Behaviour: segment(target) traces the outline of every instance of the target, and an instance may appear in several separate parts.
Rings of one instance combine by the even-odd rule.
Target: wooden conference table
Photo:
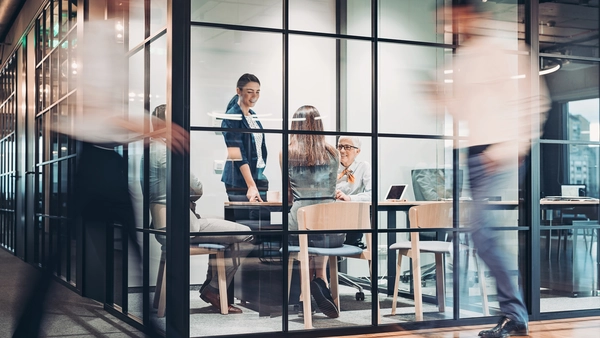
[[[551,200],[543,199],[539,201],[542,212],[542,221],[551,225],[565,225],[559,220],[558,224],[553,224],[553,215],[555,211],[560,211],[561,216],[564,210],[571,210],[571,213],[580,211],[592,220],[598,220],[598,214],[599,200],[595,199],[585,200]],[[386,229],[396,229],[398,225],[397,211],[405,213],[405,226],[409,227],[408,211],[411,207],[420,205],[438,203],[441,201],[382,201],[377,204],[377,210],[387,213]],[[235,221],[234,212],[237,209],[250,209],[260,207],[264,207],[271,208],[276,211],[282,212],[282,202],[224,202],[224,215],[227,220]],[[519,206],[518,201],[490,201],[485,203],[486,208],[490,210],[516,210]],[[388,275],[395,276],[396,270],[396,255],[394,251],[388,251],[387,267]],[[260,226],[261,222],[259,220],[257,230],[280,230],[282,225],[269,222],[263,222],[264,227]],[[396,233],[389,232],[387,238],[387,244],[388,246],[396,242]],[[392,295],[394,291],[393,288],[394,283],[389,281],[387,289],[387,294]],[[472,201],[462,201],[459,203],[472,203]],[[453,201],[445,201],[449,204]],[[548,234],[547,239],[551,238]]]

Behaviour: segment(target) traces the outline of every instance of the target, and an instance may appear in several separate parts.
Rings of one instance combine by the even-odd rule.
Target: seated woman
[[[293,202],[289,217],[289,230],[298,230],[297,210],[302,207],[322,203],[330,203],[335,201],[335,188],[339,158],[338,153],[334,147],[326,143],[324,135],[302,134],[291,134],[288,153],[289,157],[288,166],[288,173],[289,185],[288,194]],[[329,317],[336,319],[339,315],[339,310],[333,301],[327,282],[326,271],[326,257],[316,256],[310,260],[311,292],[320,310]],[[312,106],[302,106],[294,113],[291,127],[291,131],[323,131],[323,126],[318,110]],[[308,238],[309,246],[318,247],[339,247],[343,245],[345,234],[309,234]],[[291,245],[298,245],[298,236],[290,235],[290,241]],[[280,152],[280,163],[283,158]]]
[[[162,138],[153,138],[150,143],[149,188],[149,201],[153,219],[153,226],[157,229],[166,228],[166,214],[167,190],[166,186],[167,160],[166,144]],[[195,202],[203,195],[202,183],[192,174],[190,178],[190,194],[191,198],[190,221],[190,232],[245,232],[250,230],[247,226],[221,219],[202,218],[195,213]],[[238,235],[214,236],[195,236],[190,239],[190,243],[215,243],[225,245],[231,245],[226,252],[226,257],[239,258],[246,258],[253,246],[248,242],[253,239],[253,235],[237,234]],[[218,286],[218,280],[216,264],[216,259],[210,259],[207,275],[207,280],[202,287],[200,297],[205,301],[220,310],[220,300]],[[154,130],[164,128],[165,113],[166,105],[158,105],[152,113],[155,118],[152,122]],[[227,286],[231,283],[239,265],[233,264],[234,259],[226,259],[226,276]],[[229,303],[228,312],[232,314],[242,313],[241,309]],[[237,250],[232,244],[239,243]],[[166,245],[161,240],[157,238],[161,244]]]

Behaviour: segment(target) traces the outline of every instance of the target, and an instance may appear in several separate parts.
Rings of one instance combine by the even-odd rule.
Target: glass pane
[[[569,221],[561,223],[560,219],[550,220],[545,220],[544,224],[555,223],[550,227],[542,227],[540,245],[540,288],[540,312],[547,312],[571,311],[589,309],[596,309],[599,301],[598,267],[597,262],[599,253],[598,240],[598,234],[600,230],[597,218],[597,206],[587,209],[595,209],[595,215],[594,220],[585,220],[587,217],[576,217]],[[547,209],[546,215],[556,214],[567,215],[560,210],[553,210]],[[562,208],[565,212],[570,212],[566,209],[573,209],[572,205],[568,208]]]
[[[282,0],[271,0],[267,1],[259,0],[217,0],[213,1],[195,0],[191,0],[191,21],[208,22],[250,26],[281,28],[283,19],[282,18]]]
[[[123,260],[128,258],[127,264],[129,266],[127,278],[128,294],[128,312],[142,318],[143,304],[143,297],[148,297],[142,293],[143,280],[142,261],[140,261],[140,254],[143,254],[142,233],[138,231],[136,240],[139,244],[139,253],[135,252],[138,250],[130,238],[128,245],[128,257],[122,257]],[[138,229],[143,227],[143,197],[141,183],[141,160],[143,155],[144,145],[143,141],[127,144],[127,150],[129,192],[133,204],[133,208],[136,219],[133,226]],[[125,233],[121,233],[122,245],[128,237]],[[120,263],[125,265],[125,260]]]
[[[444,43],[444,35],[442,30],[444,21],[443,4],[436,0],[410,0],[406,1],[384,0],[379,0],[379,36],[385,38]],[[438,15],[441,17],[436,21]]]
[[[129,116],[139,116],[144,114],[144,68],[143,51],[142,51],[135,54],[129,58],[129,82],[128,80],[129,88],[128,92],[129,100],[128,106],[129,112]]]
[[[77,52],[77,46],[76,33],[74,32],[69,36],[70,42],[70,48],[68,52],[69,57],[68,61],[68,65],[66,69],[63,69],[63,71],[67,71],[69,75],[68,78],[68,91],[75,89],[77,85],[78,72],[79,70],[78,65],[76,61],[77,57],[76,50]]]
[[[150,8],[150,12],[151,17],[150,18],[151,34],[155,34],[155,33],[166,25],[167,15],[167,0],[151,0]]]
[[[340,16],[345,10],[346,18],[339,23],[340,27],[339,31],[341,34],[371,36],[371,4],[369,0],[350,0],[343,2],[338,2],[340,5],[345,7],[340,8]]]
[[[567,196],[572,197],[585,196],[599,198],[599,188],[598,174],[599,157],[597,145],[572,145],[550,144],[541,144],[541,164],[543,169],[540,174],[541,188],[541,197],[558,196]]]
[[[330,0],[321,1],[315,0],[291,0],[289,3],[289,25],[290,29],[295,30],[311,31],[331,33],[336,33],[336,0]]]
[[[378,161],[379,174],[379,192],[378,200],[383,202],[387,199],[392,186],[399,185],[406,185],[403,193],[389,197],[388,199],[414,201],[451,199],[453,195],[453,184],[452,162],[453,146],[451,140],[404,139],[396,138],[379,138],[379,163]],[[465,195],[467,186],[466,182],[467,174],[462,169],[459,173],[459,186],[461,190],[458,193],[461,197]],[[388,227],[394,228],[399,227],[406,227],[406,224],[402,224],[404,217],[398,217],[399,224],[386,225],[381,219],[379,226],[383,228]],[[398,157],[405,160],[398,162]],[[396,156],[385,156],[392,153]]]
[[[433,81],[446,83],[451,87],[451,50],[428,47],[422,47],[385,43],[381,43],[379,47],[379,131],[385,133],[427,134],[434,135],[453,135],[452,118],[446,114],[443,106],[436,106],[426,92],[427,88],[422,84]],[[451,88],[443,88],[442,90],[451,90]]]
[[[152,42],[150,46],[150,92],[149,96],[150,102],[150,107],[151,111],[155,107],[161,104],[166,104],[166,94],[167,76],[166,71],[167,63],[166,59],[167,55],[166,44],[166,36],[164,36]]]
[[[542,138],[564,140],[599,141],[600,109],[598,78],[599,72],[598,63],[542,58],[542,70],[559,70],[543,75],[553,102],[551,110],[549,111]]]
[[[282,57],[280,52],[282,48],[281,35],[277,34],[234,31],[228,31],[220,29],[192,27],[191,94],[191,126],[199,126],[220,127],[229,102],[236,93],[236,84],[241,75],[247,73],[254,74],[260,81],[260,98],[252,109],[265,129],[281,129],[282,122]]]
[[[363,132],[370,132],[372,119],[371,80],[371,50],[369,42],[299,36],[291,36],[290,41],[289,108],[290,118],[296,109],[305,104],[312,105],[318,109],[323,119],[325,130],[333,130]],[[336,70],[336,59],[339,55],[339,70]],[[339,117],[336,98],[339,94]],[[320,81],[307,81],[311,77]],[[339,75],[339,88],[336,80]]]
[[[310,37],[304,36],[289,36],[289,105],[288,110],[290,118],[299,107],[307,104],[316,107],[320,113],[325,130],[336,130],[337,113],[336,100],[337,89],[336,84],[336,39]],[[306,79],[320,79],[317,81],[311,81]],[[364,74],[368,76],[368,70]]]
[[[544,1],[539,4],[539,28],[540,52],[564,55],[572,55],[590,57],[598,57],[598,31],[599,27],[598,6],[598,2],[582,1],[577,2],[567,1],[560,1],[548,2]]]
[[[145,24],[144,18],[145,18],[144,10],[144,6],[145,0],[131,0],[128,2],[129,6],[129,15],[127,19],[128,24],[127,31],[129,43],[129,49],[139,44],[144,40]]]
[[[221,291],[218,285],[218,273],[213,266],[209,267],[209,257],[203,254],[195,254],[191,249],[190,268],[190,291],[192,299],[190,313],[190,331],[192,336],[219,335],[274,331],[281,331],[282,296],[282,287],[285,283],[280,250],[282,243],[280,231],[282,215],[281,202],[276,201],[249,203],[241,201],[245,198],[246,190],[241,191],[238,199],[233,196],[228,196],[222,177],[227,171],[222,169],[228,155],[222,136],[211,132],[200,132],[192,131],[191,136],[190,166],[191,178],[191,208],[195,215],[191,215],[190,231],[195,231],[192,243],[219,243],[227,246],[226,257],[237,255],[240,259],[240,266],[227,272],[228,280],[233,275],[233,280],[228,287],[235,297],[229,299],[229,303],[240,309],[245,315],[234,319],[236,324],[225,327],[205,324],[214,315],[220,316],[218,309],[210,301]],[[272,150],[264,172],[269,181],[268,186],[269,191],[281,191],[281,183],[277,152]],[[271,139],[266,143],[281,145],[281,136],[274,134],[264,134]],[[253,244],[245,241],[253,230],[255,239]],[[239,230],[242,234],[222,234]],[[203,298],[198,298],[198,292],[202,288]],[[256,325],[257,317],[261,321],[261,325]],[[205,283],[210,284],[206,288],[202,287]],[[264,201],[268,194],[264,191]],[[210,259],[212,265],[216,259]]]

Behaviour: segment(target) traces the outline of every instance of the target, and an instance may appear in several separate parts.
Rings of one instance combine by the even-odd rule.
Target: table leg
[[[388,250],[387,271],[387,295],[394,295],[399,290],[394,290],[394,284],[388,276],[396,276],[396,250]],[[396,227],[396,210],[387,210],[387,228],[392,229]],[[396,234],[389,232],[388,235],[387,242],[388,248],[396,242]]]

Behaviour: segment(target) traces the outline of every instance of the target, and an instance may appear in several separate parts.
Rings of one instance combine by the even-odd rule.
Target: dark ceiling
[[[0,43],[4,43],[6,36],[19,12],[26,0],[0,0]]]

